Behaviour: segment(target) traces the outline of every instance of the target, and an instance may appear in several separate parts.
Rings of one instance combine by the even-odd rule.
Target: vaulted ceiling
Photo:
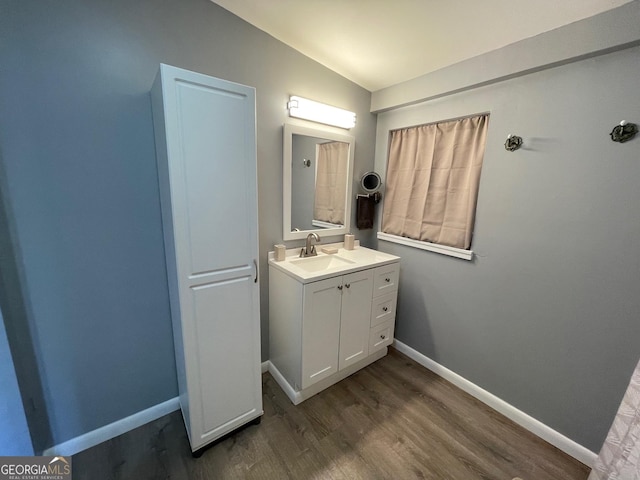
[[[617,7],[634,0],[367,0],[211,0],[219,5],[283,42],[365,88],[374,91],[439,69],[464,60]]]

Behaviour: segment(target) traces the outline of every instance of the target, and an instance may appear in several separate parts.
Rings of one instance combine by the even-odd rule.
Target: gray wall
[[[640,137],[623,145],[610,141],[609,131],[623,119],[640,123],[640,49],[635,47],[378,115],[376,163],[385,158],[388,130],[488,111],[491,115],[479,195],[475,235],[472,247],[476,254],[473,263],[381,241],[379,249],[402,257],[396,338],[595,452],[599,451],[639,356],[640,262],[635,252],[640,248],[640,187]],[[524,137],[524,147],[515,153],[507,152],[502,145],[510,132]]]
[[[33,441],[45,447],[77,436],[176,396],[177,392],[163,248],[149,89],[161,62],[257,87],[258,160],[263,342],[263,359],[268,358],[268,277],[265,253],[282,240],[282,124],[287,120],[285,104],[292,93],[356,111],[359,123],[350,133],[356,137],[355,174],[372,169],[376,118],[369,113],[370,93],[289,48],[207,0],[154,1],[150,0],[75,0],[28,2],[20,0],[3,0],[0,17],[0,161],[6,180],[2,185],[16,245],[16,261],[24,277],[23,294],[25,318],[5,318],[5,322],[28,322],[48,416],[50,440]]]
[[[22,456],[33,455],[33,449],[23,407],[13,362],[5,329],[2,313],[0,310],[0,384],[2,388],[0,392],[0,454],[4,456],[11,455]]]

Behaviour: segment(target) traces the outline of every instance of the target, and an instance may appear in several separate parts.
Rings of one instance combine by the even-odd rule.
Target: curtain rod
[[[431,122],[418,124],[407,126],[402,127],[389,130],[390,134],[392,132],[424,126],[427,126],[436,124],[461,120],[468,118],[476,117],[481,116],[486,116],[490,115],[490,111],[485,111],[487,112],[476,113],[447,119],[439,120]]]

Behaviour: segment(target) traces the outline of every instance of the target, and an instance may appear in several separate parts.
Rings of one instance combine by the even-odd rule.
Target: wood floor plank
[[[466,478],[470,479],[481,478],[475,474],[484,470],[474,462],[474,455],[457,442],[456,438],[451,436],[451,432],[446,429],[440,429],[424,411],[424,402],[413,399],[408,399],[394,391],[388,391],[385,397],[375,399],[378,405],[387,405],[386,410],[395,412],[384,421],[379,423],[380,428],[388,429],[390,434],[395,431],[397,442],[387,441],[399,457],[403,458],[402,464],[411,468],[411,472],[422,471],[425,465],[430,466],[429,473],[433,473],[433,478],[442,478],[446,475],[450,475],[454,478]],[[366,402],[368,393],[377,397],[379,390],[375,389],[367,391],[363,387],[357,390],[362,392],[362,401]],[[375,384],[375,379],[365,379],[365,383],[370,386]],[[454,454],[463,455],[460,461]],[[402,436],[398,436],[399,432],[404,432]]]
[[[590,472],[588,468],[397,351],[391,348],[389,355],[297,406],[293,405],[268,373],[263,376],[264,416],[260,425],[247,427],[209,449],[198,459],[192,458],[180,412],[176,412],[78,454],[73,457],[74,479],[108,480],[151,479],[193,480],[216,479],[337,479],[510,480],[517,477],[527,480],[585,480]]]

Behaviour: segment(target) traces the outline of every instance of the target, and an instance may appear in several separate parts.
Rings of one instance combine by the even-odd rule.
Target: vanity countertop
[[[356,247],[352,250],[346,250],[343,243],[321,244],[316,245],[318,255],[313,257],[299,258],[301,247],[287,249],[285,260],[279,261],[274,260],[274,252],[269,252],[268,259],[269,265],[274,267],[302,283],[309,283],[344,274],[375,267],[398,262],[400,257],[364,247],[358,246],[360,242],[356,241]],[[322,248],[337,248],[337,252],[332,254],[322,252]]]

